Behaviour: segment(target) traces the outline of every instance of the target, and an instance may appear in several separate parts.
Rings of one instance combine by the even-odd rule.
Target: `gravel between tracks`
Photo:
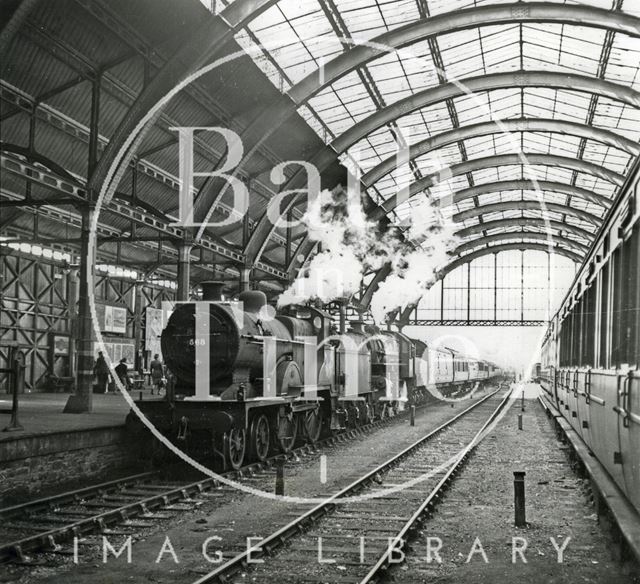
[[[85,584],[90,581],[94,584],[121,582],[190,583],[213,568],[202,556],[202,544],[208,537],[217,536],[222,540],[212,542],[209,551],[212,556],[218,548],[227,557],[246,549],[246,536],[265,537],[294,518],[310,506],[271,500],[234,491],[225,491],[224,497],[206,499],[196,510],[179,513],[171,519],[159,521],[154,528],[142,529],[133,539],[131,564],[127,564],[126,553],[117,559],[112,556],[103,565],[101,536],[88,537],[88,545],[80,547],[78,565],[74,567],[71,556],[47,554],[38,557],[42,564],[36,567],[0,566],[0,582]],[[317,453],[304,458],[298,463],[288,464],[285,469],[287,495],[320,496],[335,492],[390,457],[486,394],[478,391],[472,399],[464,400],[453,407],[445,403],[433,404],[417,413],[415,427],[410,427],[408,418],[373,431],[365,437],[322,449],[327,458],[327,482],[320,484],[320,457]],[[155,562],[167,536],[170,540],[179,563],[175,563],[170,552],[166,552],[159,563]],[[107,537],[117,550],[125,540],[125,536],[115,534]],[[254,486],[272,489],[273,485],[257,478]],[[62,551],[69,552],[72,545],[66,544]]]
[[[523,431],[518,431],[517,416],[521,413],[519,402],[513,405],[500,424],[480,445],[430,519],[425,524],[419,538],[414,541],[407,563],[392,568],[390,575],[397,584],[427,582],[435,584],[548,584],[570,584],[581,582],[608,584],[630,584],[640,580],[624,574],[610,552],[611,539],[598,525],[594,507],[587,501],[586,484],[571,469],[545,413],[537,401],[527,401],[523,418]],[[526,508],[528,527],[514,528],[513,471],[526,471]],[[428,537],[442,539],[441,564],[425,561]],[[512,563],[512,537],[523,537],[529,545],[524,553],[528,563]],[[550,536],[561,546],[566,537],[572,537],[564,551],[563,563],[557,563],[557,554],[551,542]],[[479,552],[465,563],[477,536],[489,560],[486,564]],[[432,540],[433,548],[439,542]]]

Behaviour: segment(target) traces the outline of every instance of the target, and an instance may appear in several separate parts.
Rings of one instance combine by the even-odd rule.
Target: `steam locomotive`
[[[311,306],[293,306],[277,311],[268,305],[262,291],[241,292],[238,302],[222,301],[220,282],[204,282],[203,301],[177,303],[161,335],[162,354],[174,380],[166,400],[143,400],[136,404],[157,428],[192,456],[203,457],[219,455],[226,466],[236,469],[249,460],[265,460],[273,448],[288,453],[299,439],[314,443],[325,433],[369,423],[372,419],[392,416],[407,403],[417,403],[428,398],[429,392],[449,394],[498,377],[502,372],[494,364],[466,357],[452,350],[436,348],[398,332],[382,330],[359,321],[351,322],[349,330],[336,331],[330,314]]]

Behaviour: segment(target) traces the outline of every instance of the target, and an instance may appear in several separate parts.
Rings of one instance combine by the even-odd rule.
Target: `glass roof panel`
[[[429,42],[421,41],[400,52],[380,56],[317,94],[299,111],[326,143],[379,109],[439,84],[444,80],[518,70],[548,70],[596,76],[640,90],[640,43],[622,34],[568,24],[527,23],[487,26],[441,35]],[[283,0],[249,25],[251,33],[243,42],[281,43],[278,49],[268,48],[256,61],[282,93],[329,58],[346,50],[338,38],[344,34],[366,40],[420,18],[420,9],[431,15],[473,6],[502,3],[510,0],[308,0]],[[640,138],[640,109],[588,93],[540,87],[502,89],[458,97],[400,116],[394,123],[370,133],[347,151],[356,160],[364,173],[398,151],[398,139],[409,145],[451,129],[494,119],[527,117],[565,120],[605,128],[636,141]],[[527,131],[504,135],[500,133],[467,139],[418,157],[412,167],[406,165],[382,177],[370,190],[373,197],[386,199],[408,184],[440,167],[474,159],[519,152],[554,155],[585,160],[624,175],[630,166],[632,158],[625,152],[590,139],[560,133]],[[425,196],[437,200],[473,185],[530,178],[573,184],[610,198],[616,195],[616,184],[562,167],[518,164],[474,171],[464,176],[451,177],[426,190]],[[545,193],[545,201],[573,205],[578,209],[600,216],[603,207],[563,193]],[[499,201],[538,200],[535,191],[488,193],[478,198],[481,205]],[[405,202],[397,208],[397,220],[410,215],[413,202]],[[476,204],[472,199],[446,208],[451,214]],[[586,0],[585,4],[612,9],[612,0]],[[624,2],[624,11],[640,14],[640,3]],[[495,217],[523,216],[522,211],[508,211]],[[612,43],[607,62],[605,46],[607,39]],[[570,218],[564,220],[589,227],[584,222]],[[436,71],[436,62],[442,62],[444,71]]]

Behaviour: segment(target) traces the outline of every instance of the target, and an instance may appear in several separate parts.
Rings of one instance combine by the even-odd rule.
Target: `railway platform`
[[[22,437],[69,431],[85,430],[122,425],[129,410],[129,406],[119,391],[114,393],[93,395],[93,413],[69,414],[62,413],[70,394],[54,392],[46,393],[38,392],[19,394],[19,421],[23,429],[18,431],[6,432],[0,432],[0,442],[14,440]],[[0,409],[11,408],[11,394],[0,394]],[[9,415],[5,415],[0,418],[0,430],[9,424]],[[152,396],[148,388],[141,391],[144,399],[158,398],[156,394]],[[133,398],[138,399],[140,391],[131,394]]]
[[[0,433],[0,486],[0,504],[11,504],[31,498],[35,493],[52,492],[113,473],[117,474],[139,463],[133,459],[125,434],[124,423],[129,407],[123,396],[118,392],[113,394],[94,394],[93,399],[93,412],[84,414],[64,414],[63,410],[68,397],[67,393],[26,393],[19,396],[19,420],[22,430]],[[0,394],[0,409],[11,406],[11,395]],[[8,425],[10,416],[5,414],[0,420],[2,428]],[[142,393],[144,399],[154,397],[147,388]]]

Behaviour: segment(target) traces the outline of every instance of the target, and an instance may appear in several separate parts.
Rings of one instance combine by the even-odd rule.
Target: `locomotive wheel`
[[[257,460],[262,462],[267,459],[270,445],[270,432],[268,418],[263,414],[254,417],[251,426],[251,449],[253,457]]]
[[[314,444],[319,440],[322,429],[322,413],[319,407],[317,409],[306,412],[304,419],[304,426],[306,437],[310,443]]]
[[[277,418],[277,443],[283,453],[288,453],[292,450],[296,440],[298,425],[298,419],[292,411],[289,415],[283,411],[279,411]]]
[[[232,428],[226,436],[226,452],[228,461],[232,468],[235,470],[239,469],[242,465],[246,448],[246,433],[244,428]]]

